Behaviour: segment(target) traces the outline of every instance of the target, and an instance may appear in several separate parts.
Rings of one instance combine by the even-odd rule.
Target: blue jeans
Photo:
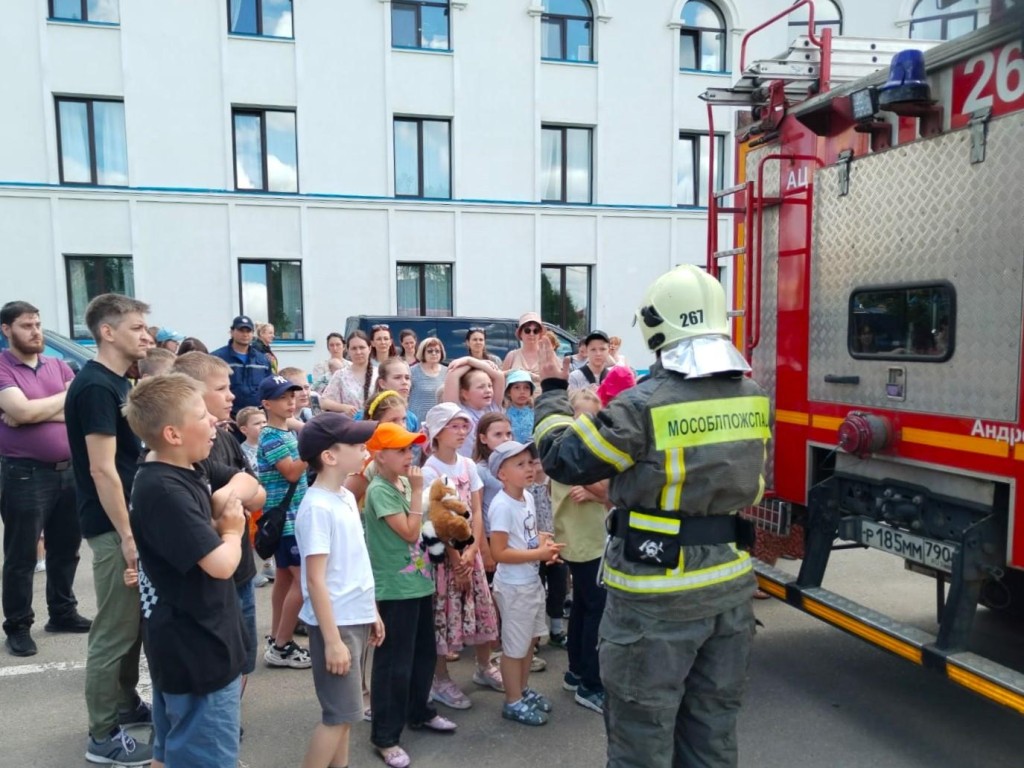
[[[3,544],[4,556],[2,579],[3,628],[9,634],[27,630],[35,620],[32,606],[34,569],[36,564],[36,545],[41,533],[45,533],[46,559],[46,596],[49,616],[57,621],[75,614],[77,606],[73,585],[79,561],[81,534],[75,499],[75,487],[71,468],[57,470],[41,463],[23,459],[1,459],[0,464],[0,513],[4,526]]]
[[[153,715],[154,729],[153,758],[163,762],[167,768],[235,768],[238,762],[239,745],[241,677],[221,689],[204,695],[186,694],[166,694],[153,687]]]
[[[246,664],[242,671],[244,675],[252,674],[255,670],[257,646],[258,642],[256,623],[256,611],[253,581],[249,579],[243,584],[236,584],[236,589],[242,614],[246,657]]]

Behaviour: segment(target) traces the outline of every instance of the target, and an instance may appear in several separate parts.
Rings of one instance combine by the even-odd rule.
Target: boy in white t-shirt
[[[295,519],[295,534],[301,557],[301,584],[303,603],[299,618],[308,626],[314,686],[322,709],[322,722],[315,728],[302,768],[325,768],[349,765],[349,739],[351,724],[362,720],[364,712],[360,663],[367,644],[379,646],[384,637],[383,624],[376,608],[374,580],[355,497],[342,486],[346,476],[362,467],[366,441],[373,435],[378,423],[371,421],[357,421],[337,413],[323,413],[312,418],[298,435],[299,457],[318,473],[316,482],[307,490]]]
[[[491,554],[497,565],[493,582],[494,596],[502,618],[501,636],[502,644],[501,671],[507,699],[502,709],[502,717],[528,725],[544,725],[551,708],[550,701],[527,686],[534,646],[548,632],[545,613],[545,595],[539,574],[539,563],[557,563],[563,545],[554,543],[551,534],[539,532],[533,498],[526,490],[534,481],[536,452],[532,443],[509,441],[498,446],[488,459],[488,470],[502,483],[503,488],[492,501],[489,510],[491,529]]]

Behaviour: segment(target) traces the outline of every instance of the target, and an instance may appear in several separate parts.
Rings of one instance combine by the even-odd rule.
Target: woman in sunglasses
[[[482,327],[470,327],[466,335],[466,346],[470,357],[483,360],[487,360],[491,362],[500,368],[503,362],[495,355],[488,353],[486,347],[486,330]]]
[[[389,326],[386,324],[380,324],[371,326],[370,343],[370,358],[371,364],[375,367],[381,362],[391,357],[398,355],[398,351],[393,342]]]
[[[540,356],[539,341],[544,330],[540,316],[534,312],[527,312],[520,317],[517,326],[516,335],[521,344],[521,348],[511,350],[506,356],[503,366],[503,371],[518,370],[525,370],[530,372],[535,384],[539,385]]]

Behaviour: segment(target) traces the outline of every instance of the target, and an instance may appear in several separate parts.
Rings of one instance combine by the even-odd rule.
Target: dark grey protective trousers
[[[673,619],[652,604],[623,598],[610,588],[600,632],[600,667],[606,694],[604,714],[608,739],[608,768],[736,768],[737,762],[736,720],[746,686],[750,648],[755,626],[753,611],[749,600],[711,617],[694,620]]]

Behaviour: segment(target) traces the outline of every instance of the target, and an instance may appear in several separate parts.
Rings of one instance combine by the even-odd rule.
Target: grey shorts
[[[310,625],[308,629],[314,687],[322,709],[322,723],[329,726],[362,721],[364,711],[361,661],[368,642],[370,625],[343,626],[338,628],[343,641],[348,648],[351,658],[351,667],[346,675],[336,675],[327,671],[325,657],[325,646],[322,632],[318,626]]]
[[[536,585],[509,585],[501,583],[497,578],[494,582],[493,596],[501,617],[501,638],[503,654],[513,659],[523,659],[532,651],[534,638],[548,636],[549,632],[546,621],[545,594],[538,577]]]

